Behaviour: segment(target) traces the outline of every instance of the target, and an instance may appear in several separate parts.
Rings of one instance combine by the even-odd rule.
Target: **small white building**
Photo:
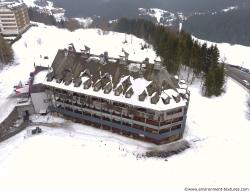
[[[49,105],[49,101],[46,93],[45,92],[45,88],[42,84],[45,79],[48,72],[48,70],[44,67],[42,67],[38,66],[33,73],[33,81],[30,90],[30,95],[34,109],[35,113],[40,114],[45,114],[47,111]]]
[[[0,2],[0,34],[5,35],[18,35],[24,32],[30,25],[30,19],[29,19],[27,6],[23,3],[15,2]]]

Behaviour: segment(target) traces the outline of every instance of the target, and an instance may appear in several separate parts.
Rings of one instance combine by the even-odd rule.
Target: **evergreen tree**
[[[209,97],[213,95],[219,96],[223,91],[225,79],[224,78],[224,66],[219,66],[219,51],[217,47],[213,45],[209,47],[205,44],[201,45],[196,41],[192,39],[191,35],[183,31],[177,32],[163,26],[156,25],[149,21],[143,20],[141,19],[131,20],[124,18],[118,21],[114,27],[113,30],[120,32],[123,32],[135,35],[140,38],[144,38],[147,42],[152,44],[157,55],[163,59],[163,64],[171,74],[177,74],[180,69],[181,65],[188,66],[195,75],[203,74],[204,79],[203,86],[204,94]]]
[[[32,21],[39,22],[43,23],[47,25],[52,25],[57,26],[57,22],[54,17],[54,16],[42,11],[35,7],[30,7],[29,9],[28,7],[28,12],[30,20]]]
[[[11,47],[4,39],[0,34],[0,63],[6,64],[11,63],[14,59],[14,55],[13,51]]]
[[[191,65],[194,70],[194,72],[197,76],[198,75],[202,72],[202,60],[200,54],[201,56],[201,47],[198,42],[199,41],[195,41],[192,48],[191,59],[192,57],[191,61]]]
[[[204,60],[205,60],[205,71],[204,69],[205,75],[204,90],[204,94],[209,97],[213,95],[217,96],[221,95],[224,91],[225,77],[224,64],[221,64],[219,67],[219,51],[217,47],[218,46],[212,46],[207,49]]]
[[[212,96],[214,92],[215,76],[213,71],[211,70],[210,69],[207,75],[206,73],[205,81],[203,87],[204,95],[208,97],[211,97]]]
[[[216,67],[215,71],[214,69],[215,73],[215,83],[214,81],[215,85],[215,89],[213,94],[216,96],[217,96],[221,95],[224,91],[225,78],[224,65]]]
[[[213,95],[217,96],[221,95],[224,91],[225,78],[224,65],[223,65],[213,68],[212,67],[206,75],[205,73],[205,81],[203,87],[203,91],[205,96],[211,97]]]
[[[201,65],[202,63],[202,71],[203,71],[207,74],[209,70],[208,65],[208,50],[207,45],[208,44],[204,43],[201,48],[201,54],[200,58],[202,62]]]

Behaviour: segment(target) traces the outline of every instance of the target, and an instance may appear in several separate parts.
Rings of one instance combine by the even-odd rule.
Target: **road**
[[[233,67],[229,65],[225,65],[225,68],[226,74],[237,81],[249,90],[250,90],[250,86],[243,83],[243,80],[245,80],[249,82],[249,84],[250,84],[250,74],[247,73],[242,71],[239,69],[235,67]]]

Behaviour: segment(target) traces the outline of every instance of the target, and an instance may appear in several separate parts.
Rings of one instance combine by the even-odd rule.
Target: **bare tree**
[[[68,30],[73,31],[80,28],[80,26],[79,22],[75,19],[70,19],[66,21],[65,22],[65,26]]]
[[[11,63],[14,59],[14,53],[11,47],[5,39],[0,35],[0,63],[5,64]]]

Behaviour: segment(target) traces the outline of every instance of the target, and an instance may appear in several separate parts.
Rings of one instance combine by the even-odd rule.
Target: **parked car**
[[[242,82],[245,86],[249,86],[250,84],[247,80],[243,80]]]
[[[249,73],[249,69],[243,68],[241,68],[241,71],[248,73]]]
[[[32,135],[40,134],[42,131],[43,130],[39,127],[35,127],[37,128],[33,129],[31,133],[32,133]]]

